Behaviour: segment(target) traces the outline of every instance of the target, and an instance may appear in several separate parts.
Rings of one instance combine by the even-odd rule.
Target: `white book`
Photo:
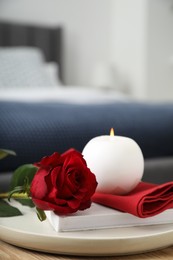
[[[68,231],[91,230],[111,228],[121,227],[138,226],[149,225],[164,224],[173,223],[173,209],[169,209],[155,216],[146,218],[140,218],[132,215],[128,213],[121,212],[117,210],[113,209],[94,203],[93,202],[90,208],[83,211],[79,211],[75,213],[63,216],[58,216],[52,211],[45,211],[47,218],[53,227],[57,232]]]

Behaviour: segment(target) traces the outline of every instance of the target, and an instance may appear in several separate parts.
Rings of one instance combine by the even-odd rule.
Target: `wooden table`
[[[91,257],[71,256],[64,256],[44,253],[32,251],[20,248],[10,245],[4,242],[0,241],[0,260],[54,260],[52,259],[61,260],[73,260],[77,259],[82,260],[96,260],[100,259],[105,260],[144,260],[148,259],[150,260],[163,259],[172,260],[173,258],[173,246],[168,248],[143,254],[134,255],[128,256],[124,256],[104,257]]]

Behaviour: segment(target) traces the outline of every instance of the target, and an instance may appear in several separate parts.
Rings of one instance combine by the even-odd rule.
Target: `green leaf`
[[[12,206],[3,200],[0,200],[0,217],[6,217],[19,216],[23,214],[16,208]]]
[[[33,204],[32,199],[28,199],[30,198],[26,199],[14,199],[17,201],[22,204],[22,205],[31,207],[31,208],[35,207],[34,202]]]
[[[28,181],[28,186],[31,183],[34,176],[37,170],[37,167],[33,166],[35,165],[30,164],[27,164],[23,165],[16,169],[12,177],[11,183],[10,186],[10,190],[16,189],[15,188],[16,186],[20,186],[24,185],[26,178]]]
[[[15,156],[16,154],[14,151],[5,149],[0,149],[0,159],[2,159],[9,155],[11,155]]]

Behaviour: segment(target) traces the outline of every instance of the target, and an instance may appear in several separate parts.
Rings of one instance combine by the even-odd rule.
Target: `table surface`
[[[24,260],[22,259],[29,260],[54,260],[52,259],[61,260],[73,260],[77,259],[84,260],[99,260],[97,259],[111,260],[115,259],[116,260],[139,260],[148,259],[152,260],[161,259],[169,259],[169,260],[173,259],[173,246],[161,250],[150,252],[143,254],[124,256],[103,257],[90,257],[72,256],[68,256],[42,253],[40,252],[32,251],[16,247],[8,244],[2,241],[0,241],[0,260],[11,260],[9,259],[16,260]]]

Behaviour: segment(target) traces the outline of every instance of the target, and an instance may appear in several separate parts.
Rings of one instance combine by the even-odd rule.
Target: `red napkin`
[[[158,185],[144,182],[140,182],[135,189],[134,189],[129,193],[125,195],[116,195],[101,193],[95,193],[92,198],[92,201],[124,212],[130,213],[141,218],[151,217],[160,213],[165,210],[173,207],[173,182],[169,182],[164,184]]]

